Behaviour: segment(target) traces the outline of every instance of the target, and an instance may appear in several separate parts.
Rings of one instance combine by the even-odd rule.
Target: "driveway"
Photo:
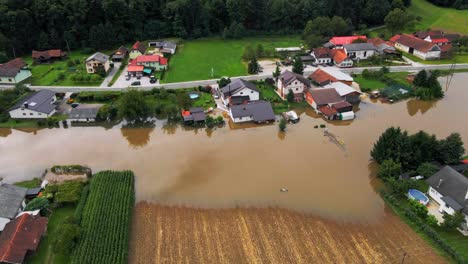
[[[114,62],[114,67],[112,68],[111,69],[108,74],[104,80],[101,84],[100,87],[103,88],[108,87],[109,84],[120,67],[121,63],[119,62]]]
[[[141,77],[139,80],[135,77],[131,77],[130,80],[126,80],[127,76],[127,68],[125,68],[122,72],[121,74],[112,87],[113,88],[124,88],[131,87],[131,83],[136,81],[140,81],[142,86],[146,87],[155,86],[159,85],[159,78],[156,83],[152,84],[150,82],[150,78],[146,76]],[[134,86],[137,87],[139,86]]]

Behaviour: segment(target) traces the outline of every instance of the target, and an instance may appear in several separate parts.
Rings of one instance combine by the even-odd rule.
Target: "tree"
[[[96,73],[100,76],[104,78],[104,76],[105,78],[107,74],[103,65],[98,65],[96,69]]]
[[[41,210],[41,212],[43,212],[48,208],[49,204],[49,202],[47,198],[43,197],[36,197],[28,203],[25,209],[25,211],[30,211]]]
[[[427,74],[426,70],[420,70],[416,75],[413,81],[413,85],[419,87],[426,87],[427,83]]]
[[[246,47],[245,45],[244,51],[242,57],[244,60],[249,61],[253,59],[256,55],[255,56],[255,52],[251,45],[247,45]]]
[[[248,67],[248,73],[251,74],[257,74],[259,71],[259,65],[255,56],[254,56],[252,60],[249,62]]]
[[[400,128],[390,127],[380,136],[378,140],[375,144],[371,152],[371,156],[377,163],[381,164],[385,160],[391,159],[396,162],[401,164],[402,168],[407,168],[413,151],[411,147],[411,143],[408,135],[406,131],[402,131]]]
[[[439,153],[438,160],[439,161],[444,164],[454,164],[459,162],[464,154],[465,150],[463,146],[464,144],[459,133],[451,133],[445,140],[440,140],[437,152]]]
[[[290,88],[288,91],[287,97],[287,101],[290,103],[293,103],[295,101],[295,97],[293,92]]]
[[[65,222],[58,226],[55,232],[54,236],[52,236],[51,245],[54,253],[67,254],[71,254],[78,244],[80,236],[80,229],[78,225],[74,223],[69,219],[66,219]]]
[[[389,188],[389,191],[393,194],[401,196],[407,194],[408,190],[414,188],[415,182],[416,181],[400,179],[393,177],[389,178],[385,179],[386,184]]]
[[[414,21],[414,17],[406,12],[407,11],[398,8],[389,12],[385,17],[384,21],[387,28],[391,33],[392,34],[394,34],[399,31],[404,29]]]
[[[383,179],[390,178],[396,178],[400,175],[401,171],[401,164],[389,159],[390,160],[385,160],[380,164],[377,175],[381,178]]]
[[[279,127],[280,131],[284,132],[286,130],[287,124],[286,120],[283,118],[282,118],[279,123]]]
[[[430,135],[423,131],[419,131],[419,132],[410,136],[410,138],[412,153],[411,157],[410,164],[411,169],[414,169],[418,166],[423,163],[428,162],[435,160],[438,144],[438,142],[435,135]]]
[[[434,165],[430,163],[427,162],[422,164],[417,168],[417,173],[422,176],[426,177],[430,177],[435,174],[438,170],[438,168]]]
[[[278,79],[281,74],[281,72],[279,66],[277,65],[275,70],[272,75],[275,80],[275,82],[278,82]]]
[[[145,121],[151,114],[151,110],[149,105],[145,99],[142,92],[140,92],[134,89],[132,89],[127,92],[123,94],[119,102],[118,113],[120,117],[125,119],[130,122]]]
[[[264,53],[264,48],[262,44],[260,43],[258,44],[257,44],[255,52],[256,57],[259,58],[263,57]]]
[[[224,87],[230,83],[231,83],[231,82],[230,78],[221,78],[218,82],[218,84],[219,88],[223,88]]]
[[[188,94],[184,92],[177,94],[177,101],[180,107],[184,109],[189,109],[192,105],[193,103]]]
[[[292,71],[297,74],[303,75],[304,71],[304,68],[303,63],[300,57],[299,56],[295,58],[293,65]]]
[[[409,199],[409,204],[413,212],[417,215],[422,219],[426,219],[428,214],[428,210],[426,206],[422,204],[418,201],[413,199]]]
[[[464,215],[459,212],[455,212],[455,215],[445,214],[443,216],[444,221],[441,226],[446,229],[454,229],[460,226],[464,220]]]

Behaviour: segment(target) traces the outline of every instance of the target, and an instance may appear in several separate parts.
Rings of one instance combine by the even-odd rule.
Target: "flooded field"
[[[43,169],[55,164],[85,164],[96,170],[107,169],[130,169],[136,173],[137,200],[155,203],[153,216],[144,221],[135,221],[139,241],[142,234],[137,230],[144,230],[155,222],[184,217],[184,213],[177,206],[211,209],[187,211],[188,217],[202,217],[207,225],[230,225],[229,218],[217,219],[212,209],[248,207],[267,208],[285,208],[293,211],[275,209],[256,212],[241,211],[254,222],[241,222],[249,230],[256,227],[256,222],[271,225],[277,222],[303,221],[304,225],[284,227],[284,232],[289,232],[287,228],[299,228],[302,233],[295,238],[302,240],[309,236],[314,237],[323,232],[330,238],[342,232],[352,232],[339,239],[355,239],[354,246],[346,246],[348,254],[359,249],[359,243],[375,243],[375,237],[399,246],[401,239],[391,231],[377,231],[388,224],[394,226],[393,230],[404,230],[406,225],[387,212],[384,203],[378,195],[378,181],[374,179],[375,166],[370,160],[369,152],[376,139],[388,126],[399,126],[412,132],[424,130],[443,138],[453,132],[460,132],[464,141],[468,143],[468,88],[466,84],[468,74],[457,74],[444,99],[437,102],[423,102],[412,99],[391,105],[364,100],[359,107],[356,120],[349,122],[328,123],[326,128],[337,137],[338,145],[324,135],[324,129],[314,127],[326,122],[310,110],[303,113],[299,124],[289,126],[286,133],[279,133],[277,124],[264,126],[238,126],[231,124],[213,131],[186,129],[157,124],[155,128],[125,129],[121,128],[79,127],[65,129],[21,130],[0,129],[0,176],[11,182],[39,176]],[[321,259],[345,263],[349,261],[359,263],[365,256],[358,253],[342,260],[335,254]],[[385,261],[386,250],[376,245],[368,263]],[[275,245],[257,244],[250,244],[255,248],[280,250]],[[313,221],[330,224],[331,232],[325,225],[313,232]],[[420,240],[412,231],[396,233],[411,236],[408,241]],[[189,241],[194,234],[180,234],[180,241]],[[145,217],[141,211],[149,205],[139,205],[135,215]],[[236,210],[220,210],[221,215],[236,214]],[[265,236],[272,227],[267,225],[263,231]],[[202,250],[222,250],[226,248],[210,248]],[[182,254],[181,250],[164,254]],[[286,188],[289,192],[280,192],[280,188]],[[278,236],[290,236],[279,231]],[[288,255],[290,251],[277,252]],[[281,263],[281,256],[276,256],[277,260]],[[239,216],[231,221],[240,221]]]

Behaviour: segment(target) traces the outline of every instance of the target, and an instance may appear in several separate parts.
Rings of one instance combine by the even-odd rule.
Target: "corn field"
[[[89,196],[83,211],[81,226],[81,238],[78,246],[75,250],[72,263],[126,263],[128,256],[128,246],[132,212],[134,205],[135,198],[134,191],[134,177],[133,172],[129,171],[116,172],[114,171],[105,171],[94,175],[91,181]]]

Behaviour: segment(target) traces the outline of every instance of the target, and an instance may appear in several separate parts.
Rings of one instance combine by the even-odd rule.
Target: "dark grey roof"
[[[312,56],[309,55],[305,56],[300,56],[300,57],[303,62],[308,61],[315,61],[315,58]]]
[[[95,60],[100,61],[98,62],[104,63],[109,60],[109,56],[104,54],[100,52],[96,52],[96,53],[87,58],[86,62],[87,62],[94,59]]]
[[[28,109],[38,112],[42,113],[49,114],[55,109],[55,105],[53,103],[53,99],[55,95],[55,92],[48,90],[40,90],[29,95],[17,102],[14,106],[9,109],[9,111],[20,108],[26,108],[26,103]]]
[[[222,93],[224,97],[230,96],[240,90],[244,88],[248,88],[255,91],[259,92],[258,88],[252,83],[240,78],[241,79],[236,79],[227,85],[221,88],[221,93]]]
[[[344,49],[345,48],[347,52],[352,51],[361,51],[372,50],[376,50],[375,46],[373,44],[369,43],[354,43],[352,44],[348,44],[344,45]]]
[[[250,99],[251,98],[247,95],[243,96],[233,96],[230,98],[230,102],[232,105],[236,105],[244,103],[245,101],[249,101]]]
[[[254,122],[263,122],[268,121],[275,120],[275,116],[271,104],[266,101],[261,100],[257,101],[253,101],[247,104],[237,105],[232,106],[231,111],[233,118],[248,117],[252,117]]]
[[[441,198],[443,202],[444,201],[447,204],[453,209],[456,211],[457,211],[463,208],[463,206],[461,205],[452,198],[453,197],[447,196],[445,196]]]
[[[425,181],[431,186],[431,187],[444,196],[449,196],[464,208],[463,212],[468,214],[468,199],[465,199],[468,191],[468,178],[454,170],[451,166],[445,166],[432,176]]]
[[[31,188],[27,189],[26,196],[35,196],[39,194],[42,189],[43,188],[37,187],[39,188]]]
[[[157,41],[153,42],[153,41],[151,42],[155,43],[156,47],[166,49],[175,49],[177,45],[176,44],[175,42],[167,41]]]
[[[454,170],[458,172],[462,172],[466,170],[468,170],[468,164],[459,164],[457,165],[451,165],[451,166]]]
[[[293,81],[298,80],[305,84],[305,85],[310,86],[310,80],[306,78],[302,75],[294,73],[290,71],[286,70],[280,75],[280,79],[281,79],[283,84],[285,87],[292,83]]]
[[[194,121],[196,122],[205,121],[206,117],[206,115],[203,108],[201,107],[192,107],[194,108],[190,108],[190,115],[182,117],[184,118],[184,121]]]
[[[8,63],[0,64],[0,77],[15,77],[20,71],[20,70],[26,66],[26,63],[20,58],[16,58],[16,59],[6,62]]]
[[[15,218],[17,214],[21,208],[22,203],[25,197],[27,190],[26,188],[20,187],[14,185],[6,184],[2,184],[0,187],[0,217],[11,219]]]
[[[99,110],[100,107],[82,107],[78,106],[80,107],[74,108],[72,109],[69,116],[69,119],[95,119]]]

